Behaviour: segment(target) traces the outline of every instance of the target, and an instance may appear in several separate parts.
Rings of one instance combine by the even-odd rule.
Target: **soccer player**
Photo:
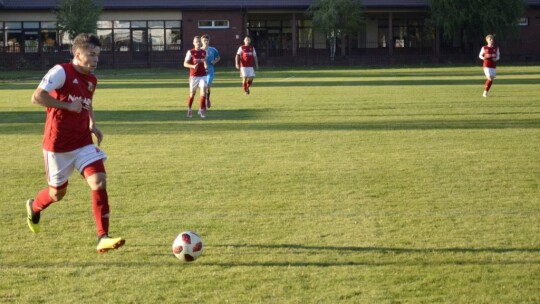
[[[93,110],[92,100],[97,84],[97,79],[93,72],[97,67],[101,44],[98,36],[83,33],[78,35],[74,40],[72,46],[73,58],[71,62],[57,65],[48,71],[32,95],[32,103],[47,108],[43,144],[43,151],[48,187],[41,190],[34,199],[30,199],[26,202],[27,218],[27,223],[31,231],[35,233],[40,233],[40,217],[42,212],[52,204],[61,200],[67,192],[68,180],[75,167],[85,179],[92,191],[92,209],[96,224],[98,238],[97,251],[101,253],[121,247],[126,241],[121,238],[109,238],[109,208],[104,161],[107,156],[98,147],[103,139],[103,133],[97,128]],[[93,143],[92,133],[97,138],[97,146]]]
[[[255,49],[251,44],[251,39],[248,35],[244,39],[244,45],[239,47],[235,58],[236,69],[240,69],[240,77],[242,77],[242,84],[245,94],[248,95],[250,94],[250,89],[249,89],[252,84],[254,77],[255,77],[254,66],[258,69],[258,61]]]
[[[500,55],[499,48],[494,45],[494,36],[490,34],[485,37],[487,44],[480,49],[479,57],[483,62],[483,67],[484,73],[487,79],[485,83],[485,89],[483,93],[483,97],[487,97],[493,81],[496,77],[496,61],[500,60]]]
[[[207,66],[205,58],[206,58],[206,51],[201,48],[201,40],[200,36],[195,36],[193,39],[194,48],[187,51],[184,62],[184,67],[189,68],[190,70],[190,79],[189,77],[190,92],[188,100],[188,108],[187,117],[192,118],[192,105],[198,86],[200,89],[200,95],[198,115],[202,118],[206,118],[206,99],[205,95],[206,79],[206,74]]]
[[[214,67],[215,64],[220,61],[220,56],[218,50],[215,48],[210,46],[210,39],[209,35],[204,35],[200,38],[202,38],[202,49],[206,51],[206,62],[208,69],[207,71],[205,92],[206,96],[206,107],[207,109],[211,107],[210,94],[215,72]]]

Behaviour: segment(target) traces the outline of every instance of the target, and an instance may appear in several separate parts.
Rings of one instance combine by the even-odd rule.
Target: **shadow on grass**
[[[321,267],[396,266],[400,267],[409,266],[442,266],[446,265],[455,266],[480,265],[540,265],[540,259],[524,258],[513,256],[505,256],[505,254],[534,254],[537,258],[540,248],[498,248],[494,247],[474,248],[455,247],[449,248],[416,248],[382,247],[328,246],[309,246],[297,244],[223,244],[206,247],[205,252],[212,255],[226,255],[225,249],[252,249],[260,252],[256,253],[250,252],[252,259],[243,258],[242,261],[214,262],[205,259],[205,255],[195,262],[187,264],[192,266],[225,267]],[[90,267],[98,265],[109,265],[117,267],[146,267],[150,265],[158,267],[169,267],[181,263],[174,257],[169,245],[160,244],[127,245],[116,252],[108,254],[123,255],[122,261],[117,260],[105,261],[101,259],[97,261],[46,261],[40,260],[37,264],[15,262],[2,265],[8,268],[23,268]],[[257,253],[263,256],[271,256],[282,257],[283,261],[261,261],[256,257]],[[141,262],[141,247],[152,247],[152,253],[143,254],[151,259],[144,258]],[[299,261],[302,254],[306,254],[312,259],[317,256],[322,257],[317,261]],[[338,255],[345,252],[372,255],[355,257],[342,255]],[[298,260],[287,260],[287,257]],[[287,255],[287,251],[290,251],[291,255]],[[373,254],[377,255],[375,259]]]
[[[438,79],[433,77],[426,79],[385,79],[357,80],[349,78],[343,79],[332,77],[332,80],[326,79],[321,81],[313,77],[314,81],[296,81],[295,77],[269,80],[264,78],[256,79],[254,83],[254,88],[275,87],[315,87],[370,86],[457,86],[478,84],[482,85],[485,79],[479,75],[477,78],[471,79],[455,78],[457,79]],[[98,84],[98,89],[124,90],[145,89],[180,89],[185,90],[188,86],[188,80],[187,79],[180,79],[176,82],[166,81],[157,81],[153,82],[144,80],[138,81],[127,80],[123,83],[122,80],[116,80],[112,82],[103,81]],[[495,85],[538,85],[539,81],[537,78],[516,78],[504,79],[502,76],[495,81]],[[19,90],[34,90],[37,86],[39,82],[26,84],[13,84],[5,83],[0,85],[0,89]],[[214,88],[237,88],[241,89],[241,80],[223,82],[217,79],[214,84]],[[327,77],[324,73],[321,77]]]
[[[287,81],[284,77],[283,81],[265,81],[264,78],[255,80],[254,84],[254,88],[259,87],[327,87],[354,86],[424,86],[473,85],[477,83],[483,84],[485,80],[482,76],[477,79],[438,79],[434,78],[424,79],[412,79],[386,80],[382,79],[374,80],[364,80],[344,79],[317,81],[295,81],[294,77]],[[184,89],[187,85],[187,81],[180,81],[179,79],[178,83],[151,83],[147,82],[133,83],[108,83],[106,82],[98,84],[100,89],[141,89],[164,88],[175,88]],[[510,79],[498,79],[494,82],[498,85],[534,85],[539,83],[538,79],[530,78],[514,78]],[[241,88],[241,82],[219,82],[219,80],[213,85],[217,88]]]
[[[229,245],[217,245],[212,247],[223,247],[228,248],[232,247],[245,248],[251,248],[272,250],[281,249],[286,249],[308,251],[338,251],[343,252],[347,251],[356,252],[373,252],[385,254],[390,253],[394,254],[413,253],[423,253],[427,254],[432,253],[488,253],[501,254],[514,252],[527,253],[540,253],[540,248],[498,248],[494,247],[474,248],[453,247],[449,248],[408,248],[386,247],[369,247],[339,246],[309,246],[297,244],[231,244]]]
[[[339,131],[395,131],[418,130],[473,130],[506,129],[535,129],[540,128],[540,118],[515,119],[507,118],[494,119],[492,118],[478,119],[473,115],[497,115],[497,113],[481,114],[462,114],[454,115],[455,119],[414,119],[418,114],[403,115],[397,114],[388,114],[392,119],[367,120],[371,115],[348,115],[349,120],[357,117],[359,121],[298,122],[294,121],[286,122],[271,122],[273,110],[269,109],[260,110],[213,110],[209,112],[207,119],[203,120],[196,117],[189,119],[185,117],[184,111],[175,110],[167,111],[96,111],[96,116],[102,130],[109,134],[149,134],[170,133],[190,131],[205,132],[228,131]],[[42,134],[45,117],[44,112],[0,112],[0,134]],[[504,113],[510,115],[515,115],[520,113]],[[400,119],[395,117],[405,117]]]
[[[183,121],[187,122],[192,121],[197,121],[195,112],[193,120],[186,118],[186,113],[183,106],[178,105],[168,110],[145,110],[139,111],[135,110],[107,111],[93,111],[99,123],[112,122],[168,122]],[[208,114],[212,116],[212,120],[255,120],[266,116],[271,110],[250,110],[240,109],[238,110],[211,110]],[[4,124],[19,123],[45,123],[46,111],[35,111],[29,112],[15,111],[13,112],[0,112],[0,125]]]

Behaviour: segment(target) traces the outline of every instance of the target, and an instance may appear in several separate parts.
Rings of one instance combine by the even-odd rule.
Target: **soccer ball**
[[[203,242],[199,235],[191,231],[184,231],[179,234],[175,239],[172,245],[172,250],[175,256],[179,259],[184,262],[192,262],[201,256],[203,252]]]

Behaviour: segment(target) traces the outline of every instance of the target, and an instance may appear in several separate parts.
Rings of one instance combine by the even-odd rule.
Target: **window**
[[[130,21],[114,21],[114,28],[129,28],[130,26]]]
[[[379,19],[378,24],[379,47],[387,47],[387,43],[391,43],[396,48],[427,48],[431,47],[433,39],[432,32],[422,19],[394,19],[392,23],[393,27],[388,38],[388,19]]]
[[[60,47],[61,51],[70,52],[71,52],[71,44],[72,42],[69,36],[69,34],[68,32],[64,32],[60,37]]]
[[[38,53],[39,22],[23,22],[24,34],[24,51],[27,53]]]
[[[101,51],[112,51],[113,40],[112,29],[98,29],[96,33],[100,40],[101,44]]]
[[[148,22],[149,32],[149,37],[148,35],[149,42],[153,51],[162,51],[164,50],[165,40],[165,35],[164,22],[162,21],[150,21]]]
[[[521,26],[528,26],[529,24],[529,18],[527,17],[522,17],[524,18],[519,18],[518,21],[518,25]]]
[[[252,39],[252,44],[256,49],[258,54],[269,57],[276,56],[282,56],[290,53],[293,48],[293,41],[292,20],[288,19],[271,19],[267,20],[255,19],[253,20],[248,20],[248,32]],[[302,43],[301,48],[308,48],[312,44],[311,39],[311,30],[307,27],[296,28],[296,44],[298,47],[298,43]]]
[[[181,50],[181,21],[147,20],[117,20],[113,21],[98,21],[97,34],[102,43],[101,51],[134,52],[160,51],[171,50]]]
[[[24,28],[27,29],[38,29],[39,27],[39,22],[23,22]]]
[[[97,22],[96,33],[101,42],[101,52],[142,52],[151,51],[182,50],[182,21],[174,21],[154,20],[150,21],[142,20],[103,20]],[[0,20],[0,52],[23,52],[27,53],[48,52],[69,52],[72,43],[67,32],[60,32],[55,21],[43,21],[5,22]]]
[[[266,22],[261,20],[252,20],[248,21],[248,27],[251,28],[265,28],[266,26]]]
[[[97,29],[96,33],[101,43],[101,51],[112,51],[113,49],[113,22],[111,21],[98,21],[97,24]]]
[[[181,22],[179,21],[165,21],[165,41],[166,49],[169,50],[181,50],[182,48],[181,43],[182,45],[182,41]]]
[[[298,47],[301,48],[313,48],[312,26],[312,24],[311,20],[297,20],[298,28]]]
[[[131,21],[131,27],[134,28],[145,28],[147,27],[146,22],[147,21]]]
[[[98,29],[102,28],[109,29],[113,27],[113,22],[111,21],[98,21],[97,23],[97,27]]]
[[[17,53],[21,52],[21,45],[24,45],[24,41],[22,31],[22,27],[21,22],[5,22],[6,36],[6,51],[8,52]]]
[[[3,52],[4,50],[4,23],[0,21],[0,52]]]
[[[114,32],[114,39],[115,51],[126,52],[130,50],[130,30],[128,29],[116,29],[115,27]]]
[[[199,20],[198,23],[198,28],[203,29],[227,29],[230,27],[229,24],[229,20]]]

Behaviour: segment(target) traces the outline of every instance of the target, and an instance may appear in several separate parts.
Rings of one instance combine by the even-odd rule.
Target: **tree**
[[[61,32],[67,32],[70,39],[74,39],[79,33],[95,33],[97,28],[97,23],[102,11],[102,5],[96,1],[92,0],[61,0],[57,8],[54,12],[56,16],[59,28]]]
[[[337,37],[341,37],[343,42],[347,36],[357,32],[361,29],[364,21],[363,16],[363,8],[360,0],[315,0],[310,6],[306,12],[306,14],[312,18],[314,28],[322,32],[326,33],[330,43],[330,57],[333,62],[335,57]]]
[[[526,0],[496,0],[482,1],[460,0],[430,0],[431,17],[436,26],[443,30],[443,38],[449,41],[453,39],[456,34],[460,34],[465,45],[470,46],[473,44],[484,41],[484,37],[488,34],[496,34],[497,38],[502,39],[512,36],[518,33],[517,22],[519,18],[523,16],[526,5]]]

